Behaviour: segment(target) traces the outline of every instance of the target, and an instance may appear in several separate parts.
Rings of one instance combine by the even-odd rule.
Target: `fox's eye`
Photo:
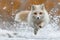
[[[34,14],[37,15],[36,11]]]
[[[38,13],[41,15],[42,13],[43,12]]]

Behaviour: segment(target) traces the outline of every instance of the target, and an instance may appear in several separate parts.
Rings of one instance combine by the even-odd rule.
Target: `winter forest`
[[[0,0],[0,39],[3,40],[60,40],[60,0]],[[50,23],[46,26],[38,31],[37,35],[35,35],[34,36],[33,29],[32,27],[28,27],[27,24],[28,23],[21,23],[17,22],[13,19],[15,19],[15,16],[18,12],[26,10],[31,10],[31,6],[34,5],[42,4],[43,2],[45,6],[45,7],[49,14],[50,18]]]

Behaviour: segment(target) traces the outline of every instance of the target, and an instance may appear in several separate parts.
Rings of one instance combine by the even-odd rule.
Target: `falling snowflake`
[[[60,5],[60,2],[57,4]]]
[[[14,4],[12,1],[11,4]]]
[[[8,7],[4,6],[3,9],[4,10]]]

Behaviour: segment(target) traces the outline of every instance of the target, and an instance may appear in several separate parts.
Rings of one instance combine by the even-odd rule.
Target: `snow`
[[[59,29],[58,25],[57,25],[54,23],[50,24],[52,23],[50,23],[43,28],[39,29],[38,33],[36,34],[38,35],[34,35],[33,30],[33,28],[32,27],[28,27],[27,24],[26,22],[26,24],[24,23],[21,24],[17,23],[17,25],[13,24],[15,25],[13,26],[20,26],[16,28],[16,31],[12,31],[8,30],[0,29],[0,39],[3,40],[59,40],[60,36],[60,30],[57,29]]]

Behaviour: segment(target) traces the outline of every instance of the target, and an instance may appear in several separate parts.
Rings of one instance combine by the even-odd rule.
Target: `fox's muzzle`
[[[39,19],[39,17],[36,18]]]

